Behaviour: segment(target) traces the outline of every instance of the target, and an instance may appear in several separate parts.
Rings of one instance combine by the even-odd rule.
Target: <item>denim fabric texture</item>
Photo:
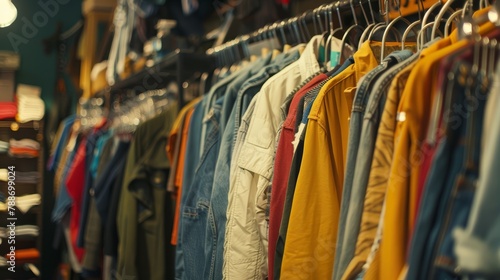
[[[50,157],[47,164],[47,169],[55,171],[55,169],[59,163],[60,157],[62,152],[63,146],[71,130],[71,128],[77,116],[73,115],[68,117],[62,121],[62,130],[57,143],[55,147],[54,148],[53,153]]]
[[[457,264],[457,260],[456,255],[453,250],[455,244],[452,233],[455,228],[465,227],[467,224],[475,194],[479,173],[481,137],[483,128],[483,119],[488,89],[488,83],[486,77],[479,75],[476,80],[476,88],[469,92],[465,97],[469,104],[476,104],[477,106],[467,108],[467,118],[462,119],[466,128],[464,137],[466,146],[462,170],[456,181],[447,204],[445,215],[445,222],[440,225],[439,239],[436,247],[437,253],[434,259],[434,267],[430,275],[436,279],[453,278],[458,277],[457,273],[460,269]],[[465,79],[471,75],[466,71],[472,67],[468,65],[461,64]]]
[[[262,57],[246,66],[242,69],[236,72],[238,74],[236,78],[228,85],[224,94],[224,100],[222,105],[220,121],[220,131],[224,133],[225,127],[229,120],[235,103],[242,86],[247,80],[256,75],[266,66],[270,63],[271,59],[271,53],[265,57]]]
[[[468,277],[468,279],[498,279],[500,276],[500,256],[498,253],[500,250],[500,216],[492,213],[500,213],[500,205],[497,198],[500,197],[500,190],[498,183],[498,170],[500,170],[500,129],[500,110],[496,109],[500,106],[500,67],[497,67],[493,84],[488,96],[486,113],[484,125],[483,138],[483,151],[481,152],[480,169],[480,173],[475,196],[473,200],[471,209],[467,225],[456,227],[453,233],[455,242],[454,251],[457,257],[457,262],[461,275]]]
[[[107,131],[100,129],[88,136],[87,141],[86,149],[85,168],[86,172],[85,177],[85,183],[83,191],[83,197],[81,209],[81,216],[79,225],[79,229],[77,243],[78,246],[83,247],[84,243],[86,228],[88,213],[90,198],[91,194],[91,190],[94,184],[94,177],[92,174],[91,167],[93,160],[96,155],[94,150],[95,150],[98,141]]]
[[[384,59],[381,64],[365,75],[358,84],[351,113],[346,168],[344,179],[337,243],[333,279],[340,280],[349,263],[353,257],[360,226],[360,222],[363,208],[363,203],[366,191],[366,186],[368,179],[374,145],[376,138],[380,116],[380,111],[378,111],[377,118],[371,119],[375,113],[374,111],[380,108],[381,96],[386,92],[381,88],[372,88],[378,79],[385,71],[403,61],[411,56],[413,52],[406,50],[394,52]],[[365,111],[369,106],[370,110],[365,118]]]
[[[126,160],[130,145],[130,142],[120,141],[117,145],[116,151],[114,155],[106,166],[103,172],[103,176],[97,179],[93,188],[93,194],[95,198],[95,203],[103,224],[107,224],[108,213],[109,207],[109,201],[111,201],[111,197],[113,192],[113,188],[118,177],[120,176],[121,166],[119,163]]]
[[[72,204],[72,200],[67,190],[66,183],[66,178],[73,161],[73,158],[76,152],[76,148],[72,151],[71,151],[67,161],[64,164],[63,178],[61,179],[61,183],[57,197],[54,207],[52,211],[52,221],[59,224],[66,213],[70,208]],[[75,148],[79,146],[78,143],[75,146]]]
[[[193,180],[195,169],[198,164],[200,156],[199,152],[200,150],[202,121],[204,116],[203,106],[207,101],[206,96],[202,101],[197,104],[194,110],[189,126],[189,131],[187,143],[183,174],[183,194],[187,191]],[[183,231],[181,222],[179,220],[178,236],[175,260],[175,279],[184,279],[185,265],[183,253],[182,234]],[[187,264],[189,269],[189,265],[194,265],[192,264]]]
[[[268,65],[260,69],[254,68],[251,72],[252,76],[244,81],[238,88],[235,101],[233,102],[232,109],[225,125],[224,131],[221,130],[222,135],[218,159],[215,170],[214,180],[214,184],[210,201],[209,214],[209,222],[207,226],[207,236],[212,238],[211,242],[207,242],[205,248],[206,261],[204,275],[206,279],[222,279],[223,257],[226,224],[227,218],[226,214],[228,201],[229,185],[229,179],[232,153],[240,123],[241,116],[246,112],[248,105],[244,100],[252,100],[267,79],[277,73],[282,69],[294,61],[299,58],[298,51],[286,54],[281,54]],[[221,117],[221,121],[231,103],[228,100],[228,94],[235,93],[231,89],[236,87],[239,82],[236,78],[233,85],[229,86],[225,96]],[[255,69],[259,72],[254,73]]]
[[[195,170],[194,177],[192,183],[183,190],[181,199],[182,203],[180,222],[180,227],[182,228],[181,237],[184,254],[184,263],[186,268],[183,279],[198,279],[204,273],[205,253],[205,244],[212,243],[213,239],[206,235],[207,231],[208,213],[212,191],[215,168],[219,152],[220,134],[219,122],[222,105],[223,97],[220,97],[212,107],[208,115],[204,116],[203,122],[206,124],[207,130],[205,145],[199,162]]]
[[[96,142],[95,148],[94,151],[94,156],[92,161],[90,164],[90,171],[93,180],[97,180],[96,179],[98,172],[98,168],[101,158],[102,151],[107,141],[113,136],[110,130],[108,130],[102,134]]]

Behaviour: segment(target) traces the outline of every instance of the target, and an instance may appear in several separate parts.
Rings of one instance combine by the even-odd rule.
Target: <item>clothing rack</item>
[[[379,6],[379,0],[341,0],[326,4],[321,6],[311,11],[307,11],[301,15],[273,23],[265,26],[249,34],[242,35],[219,46],[209,49],[206,53],[211,56],[215,56],[217,61],[217,66],[220,67],[238,62],[242,58],[249,57],[249,45],[255,43],[270,39],[277,39],[281,45],[285,45],[291,42],[295,44],[300,42],[303,37],[309,37],[310,31],[308,25],[313,24],[315,29],[318,25],[322,33],[333,26],[342,27],[347,16],[356,23],[358,22],[358,17],[362,16],[362,21],[368,24],[370,20],[375,21],[380,19],[375,19],[376,16],[382,16],[382,12],[377,10]],[[368,5],[368,10],[362,5]]]
[[[309,35],[309,24],[317,24],[322,28],[328,28],[327,23],[333,21],[333,13],[337,14],[337,22],[342,24],[341,14],[345,15],[355,13],[358,18],[361,6],[365,22],[367,19],[365,9],[362,5],[368,4],[372,17],[377,8],[372,4],[380,2],[376,0],[342,0],[323,5],[312,11],[306,12],[302,15],[268,25],[250,34],[240,36],[219,46],[209,49],[205,54],[195,53],[191,51],[178,49],[167,55],[159,62],[136,73],[123,80],[118,81],[113,85],[96,93],[93,97],[98,98],[104,98],[106,104],[112,104],[113,96],[128,90],[133,90],[137,92],[142,92],[163,87],[173,80],[177,83],[179,90],[179,104],[181,108],[186,102],[183,92],[183,83],[197,73],[210,72],[216,68],[234,63],[248,56],[248,45],[259,42],[269,38],[274,34],[282,45],[289,42],[298,43],[293,33],[297,34],[301,32]],[[229,52],[234,59],[226,59],[222,62],[221,56],[228,56]],[[196,65],[196,70],[191,66]]]

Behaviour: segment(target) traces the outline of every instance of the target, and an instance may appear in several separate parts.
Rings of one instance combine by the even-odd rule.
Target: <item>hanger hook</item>
[[[333,33],[334,29],[333,20],[333,13],[332,8],[333,10],[333,3],[328,10],[328,16],[330,29],[330,33]]]
[[[375,24],[376,22],[373,9],[371,2],[372,1],[368,1],[368,3],[369,7],[372,20],[372,23]]]
[[[368,25],[370,24],[365,10],[362,4],[362,1],[359,1],[358,3],[360,7],[364,18],[367,26]]]
[[[318,9],[317,13],[314,15],[318,18],[317,19],[320,29],[320,33],[321,35],[324,31],[323,26],[319,12],[320,12],[321,7],[321,5]]]
[[[342,30],[344,29],[342,20],[340,12],[340,6],[339,2],[336,2],[335,7],[336,5],[336,10],[339,21],[340,29]]]
[[[284,30],[285,22],[283,21],[282,20],[279,24],[279,28],[282,38],[284,46],[288,44],[286,38],[286,34],[285,36]]]
[[[353,20],[354,18],[355,25],[358,25],[358,23],[354,7],[353,2],[353,0],[350,0],[350,6],[353,16]]]
[[[317,20],[315,15],[316,15],[317,8],[313,10],[311,14],[312,14],[312,18],[314,31],[315,35],[319,34],[318,31],[317,24],[316,20]]]
[[[307,11],[303,13],[301,17],[301,22],[303,26],[305,32],[305,36],[307,36],[307,39],[310,39],[311,37],[307,24],[306,19],[306,17],[308,13]]]

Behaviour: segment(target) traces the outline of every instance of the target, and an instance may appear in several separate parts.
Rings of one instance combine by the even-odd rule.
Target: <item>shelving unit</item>
[[[94,96],[109,96],[115,93],[127,90],[134,90],[140,92],[157,89],[165,86],[172,81],[176,81],[179,89],[179,102],[182,106],[186,101],[183,92],[183,83],[190,78],[197,72],[200,73],[213,71],[216,67],[215,62],[215,57],[204,54],[195,53],[191,51],[178,49],[168,54],[157,63],[151,67],[147,67],[140,71],[135,73],[123,80],[117,82],[112,86],[99,92]],[[196,66],[195,70],[192,66]]]
[[[15,188],[15,197],[38,193],[42,198],[42,203],[31,208],[27,213],[23,213],[15,207],[16,226],[27,225],[37,225],[39,229],[39,235],[36,237],[25,237],[16,235],[15,244],[16,251],[23,249],[36,248],[41,255],[43,250],[42,234],[43,230],[42,224],[43,218],[42,211],[44,206],[43,199],[43,184],[44,164],[43,141],[43,121],[35,121],[24,123],[19,123],[14,120],[2,120],[0,123],[0,140],[8,142],[11,138],[18,140],[27,138],[37,141],[40,145],[39,157],[33,158],[17,158],[9,156],[8,153],[0,153],[0,170],[9,166],[14,166],[16,172],[20,172],[37,171],[39,177],[36,184],[24,183],[16,183]],[[16,258],[16,266],[15,273],[8,271],[8,267],[0,267],[0,279],[37,279],[26,265],[22,264]],[[3,238],[0,247],[0,255],[4,257],[9,253],[11,245]],[[8,212],[0,212],[0,227],[6,227],[9,223],[8,217]],[[8,183],[0,180],[0,191],[8,198]],[[33,263],[39,271],[41,269],[41,257],[37,261]]]

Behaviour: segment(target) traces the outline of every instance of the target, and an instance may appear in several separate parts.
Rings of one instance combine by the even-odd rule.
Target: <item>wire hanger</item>
[[[371,1],[368,1],[372,22],[368,24],[368,25],[365,29],[360,38],[359,44],[358,45],[358,49],[360,48],[363,42],[365,42],[365,39],[368,34],[371,33],[372,30],[381,24],[383,25],[383,23],[377,23],[375,19],[373,9],[371,3]],[[380,9],[379,10],[380,12]]]
[[[431,35],[431,40],[434,40],[436,35],[436,32],[440,26],[441,20],[448,9],[454,2],[454,0],[448,0],[443,6],[439,13],[438,14],[434,23],[434,24]]]
[[[353,25],[347,29],[342,39],[341,50],[341,59],[340,64],[342,64],[345,60],[343,57],[344,52],[347,42],[348,37],[351,32],[356,29],[362,33],[364,30],[364,28],[358,24],[358,20],[356,16],[356,14],[353,3],[353,0],[350,0],[350,6],[353,16],[354,21],[354,25]]]
[[[399,13],[400,15],[391,21],[386,27],[382,37],[382,45],[381,50],[380,63],[382,63],[385,57],[384,54],[385,54],[386,42],[389,32],[398,21],[402,21],[406,23],[409,28],[411,24],[407,19],[402,16],[401,11],[399,8]],[[417,31],[413,30],[414,26],[413,28],[409,29],[413,31],[415,35],[418,33],[418,29]],[[402,37],[400,33],[401,42],[402,40],[403,42],[403,35]],[[401,48],[404,50],[404,47]],[[403,47],[403,43],[401,43],[402,45]]]
[[[434,10],[443,4],[442,0],[439,1],[432,5],[424,15],[421,26],[420,33],[422,33],[425,29],[429,28],[427,21]],[[417,43],[420,47],[421,49],[426,42],[425,39],[425,34],[421,35],[419,34],[418,36],[420,39],[419,43]],[[450,12],[451,15],[453,12],[453,10],[448,6],[446,10]]]
[[[450,16],[446,22],[444,32],[444,37],[448,37],[450,33],[449,33],[451,25],[454,21],[458,20],[459,16],[460,18],[463,10],[464,9],[460,9],[456,11],[451,15]]]

